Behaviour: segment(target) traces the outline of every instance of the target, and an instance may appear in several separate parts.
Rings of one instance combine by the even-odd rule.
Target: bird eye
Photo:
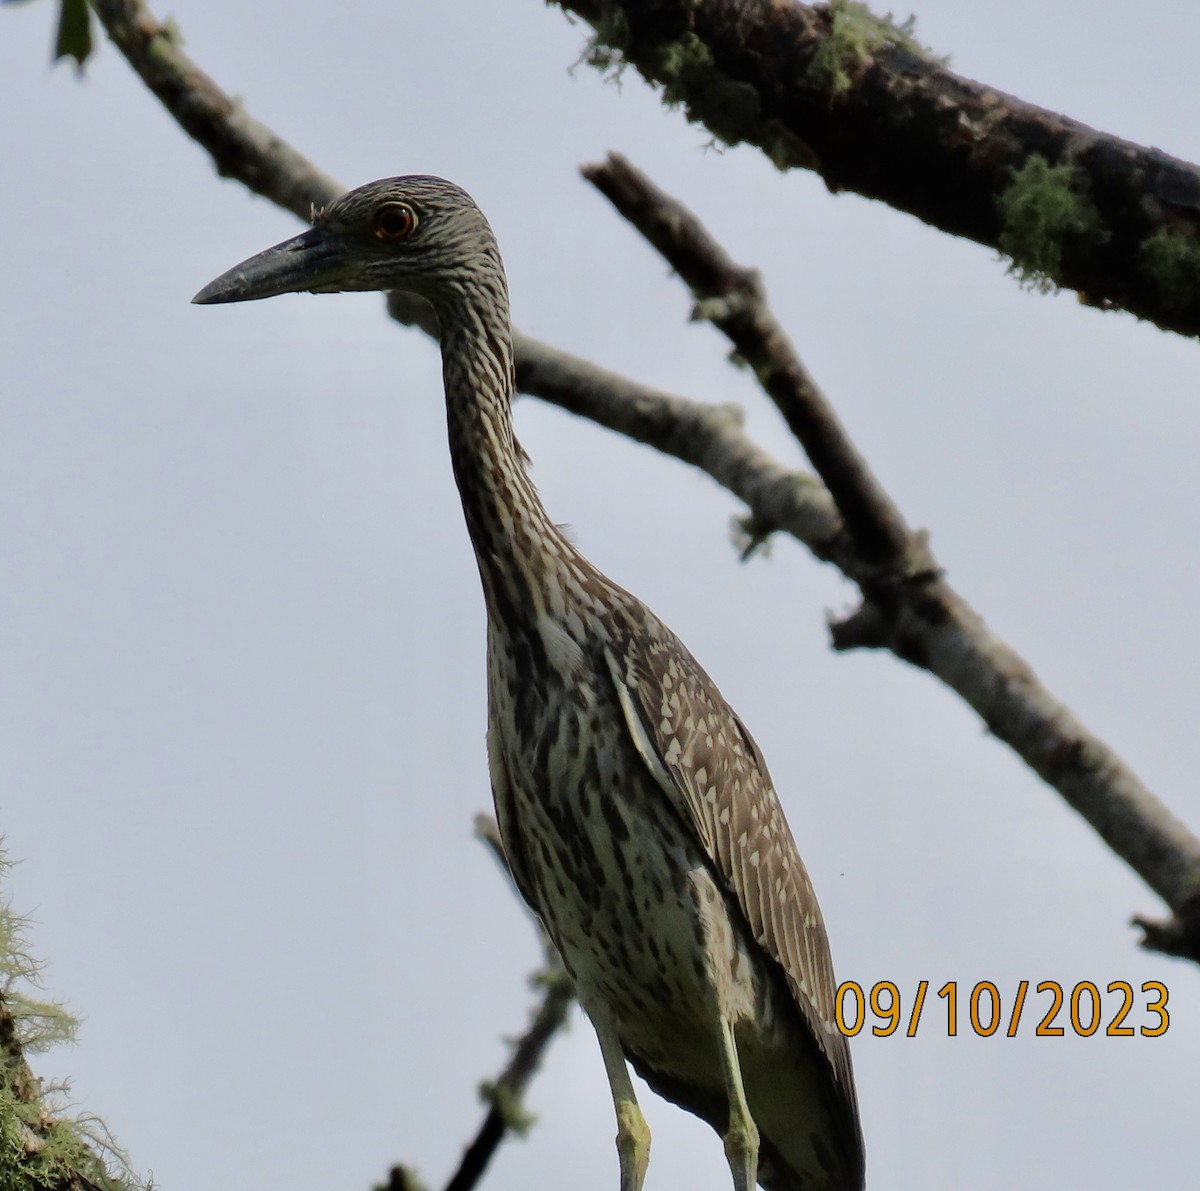
[[[372,219],[372,232],[375,238],[383,242],[396,242],[406,239],[416,228],[418,220],[415,211],[407,204],[400,202],[389,202],[379,206]]]

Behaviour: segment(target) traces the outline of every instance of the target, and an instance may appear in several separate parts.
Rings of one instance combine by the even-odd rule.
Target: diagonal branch
[[[159,22],[140,0],[90,0],[109,37],[149,89],[191,138],[208,150],[220,175],[242,181],[248,188],[307,221],[313,206],[321,206],[337,197],[344,189],[286,142],[245,112],[240,101],[226,93],[182,50],[176,25]]]
[[[763,388],[775,401],[841,508],[858,554],[857,563],[843,570],[860,585],[864,600],[859,612],[830,626],[834,648],[883,647],[940,678],[975,708],[989,729],[1049,783],[1174,910],[1178,920],[1164,928],[1149,927],[1146,940],[1200,960],[1200,841],[1150,792],[1110,747],[1093,735],[1043,686],[1027,663],[989,630],[982,619],[942,576],[923,535],[912,531],[857,451],[770,310],[758,275],[734,263],[693,213],[616,154],[603,164],[584,167],[583,173],[646,238],[690,287],[701,316],[709,318],[752,366]]]
[[[445,1191],[471,1191],[480,1181],[497,1149],[509,1132],[524,1133],[531,1121],[522,1106],[525,1090],[538,1070],[544,1053],[550,1042],[566,1022],[568,1013],[574,1000],[574,987],[556,955],[555,966],[545,968],[534,975],[534,981],[542,990],[542,997],[532,1016],[528,1029],[516,1040],[510,1060],[496,1081],[483,1085],[481,1091],[490,1105],[477,1133],[467,1147],[457,1169],[445,1186]]]
[[[604,69],[627,62],[721,141],[758,145],[779,168],[808,168],[820,174],[832,192],[847,190],[888,203],[943,231],[1001,250],[1022,277],[1044,288],[1070,287],[1092,306],[1123,309],[1183,335],[1200,336],[1200,168],[1150,147],[1133,144],[951,72],[913,40],[910,30],[872,16],[865,4],[843,0],[815,6],[788,0],[556,0],[594,26],[590,59]]]
[[[611,153],[605,165],[585,166],[581,172],[660,253],[688,285],[697,301],[695,317],[707,319],[724,332],[776,405],[840,509],[858,556],[868,563],[922,570],[922,547],[848,435],[836,413],[804,365],[768,305],[759,273],[736,264],[689,210],[662,192],[622,157]]]
[[[826,487],[811,476],[786,470],[744,435],[731,408],[707,406],[645,387],[519,334],[516,338],[518,378],[523,392],[535,394],[701,468],[745,502],[757,527],[786,529],[822,559],[835,562],[864,592],[864,606],[853,618],[832,626],[835,647],[886,646],[903,659],[928,669],[963,697],[990,727],[1092,824],[1102,837],[1168,904],[1176,917],[1164,924],[1148,924],[1146,943],[1200,960],[1200,842],[1164,808],[1108,747],[1093,737],[1041,684],[1031,670],[936,573],[921,542],[910,540],[899,556],[927,560],[918,569],[890,568],[861,555]],[[91,0],[108,33],[178,122],[212,155],[219,168],[259,194],[299,214],[334,197],[340,189],[267,128],[251,119],[186,56],[140,0]],[[388,304],[393,316],[434,333],[427,306],[392,295]],[[780,14],[805,7],[776,5]],[[647,1],[647,11],[665,6]],[[759,10],[759,0],[742,7]]]

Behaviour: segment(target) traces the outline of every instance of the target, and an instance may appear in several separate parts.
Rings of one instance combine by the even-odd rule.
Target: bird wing
[[[848,1044],[834,1024],[835,980],[819,905],[757,744],[696,660],[672,632],[646,612],[647,620],[634,628],[614,624],[614,641],[605,654],[632,741],[650,772],[685,821],[691,823],[716,872],[739,905],[754,939],[783,970],[797,1007],[830,1062],[843,1092],[853,1104],[853,1085]]]

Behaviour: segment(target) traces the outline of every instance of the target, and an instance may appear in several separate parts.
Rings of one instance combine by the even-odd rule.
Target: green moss
[[[1161,227],[1140,245],[1141,269],[1154,282],[1165,305],[1176,311],[1189,307],[1200,298],[1200,247],[1192,237],[1165,227]]]
[[[148,60],[169,70],[177,69],[179,61],[179,51],[185,42],[180,30],[174,19],[168,19],[156,27],[145,48]]]
[[[812,164],[812,154],[800,140],[777,120],[763,118],[758,92],[753,86],[730,79],[719,71],[708,47],[697,35],[690,33],[660,46],[654,60],[643,73],[649,82],[662,84],[664,101],[669,107],[682,108],[687,119],[708,129],[716,144],[727,148],[746,143],[760,146],[779,170]]]
[[[1056,290],[1062,267],[1064,248],[1073,242],[1100,244],[1107,238],[1098,214],[1086,193],[1086,182],[1078,170],[1069,164],[1051,166],[1042,155],[1034,154],[1019,168],[1013,171],[1011,181],[995,201],[1002,225],[997,247],[1010,260],[1009,272],[1017,276],[1022,285],[1044,293]]]
[[[757,145],[780,170],[817,167],[817,160],[811,149],[778,119],[764,117],[757,88],[721,74],[707,45],[692,31],[644,50],[647,58],[636,63],[640,72],[651,85],[661,85],[666,106],[682,108],[690,122],[704,125],[713,135],[714,144],[730,147],[743,143]],[[878,17],[856,0],[831,0],[829,7],[830,31],[813,58],[807,75],[811,83],[835,94],[851,84],[853,72],[876,50],[886,45],[900,46],[924,58],[934,56],[913,37],[914,17],[897,24],[890,15]],[[594,29],[579,60],[588,64],[617,80],[629,64],[630,28],[623,8],[617,4],[607,4],[590,20]],[[547,0],[557,4],[571,17],[570,10],[559,0]]]
[[[375,1184],[373,1191],[428,1191],[416,1172],[403,1166],[397,1165],[391,1168],[386,1182],[381,1184]]]
[[[65,1188],[78,1187],[82,1178],[101,1191],[130,1191],[138,1185],[129,1173],[115,1174],[109,1167],[125,1165],[99,1124],[82,1119],[50,1118],[44,1107],[21,1100],[9,1087],[0,1090],[0,1185],[7,1191],[60,1191]]]
[[[483,1081],[479,1086],[480,1095],[483,1100],[498,1111],[506,1127],[518,1136],[525,1136],[536,1122],[536,1116],[524,1108],[520,1095],[500,1081]]]
[[[598,70],[604,75],[618,80],[627,65],[624,54],[631,35],[625,12],[617,7],[613,7],[596,21],[593,32],[588,41],[581,60]]]
[[[690,120],[703,123],[720,143],[731,146],[753,139],[762,122],[760,101],[757,91],[750,85],[730,80],[717,70],[711,51],[698,36],[690,32],[673,42],[667,43],[659,50],[654,72],[663,85],[663,100],[670,107],[683,107]]]
[[[690,122],[702,124],[713,134],[714,143],[728,147],[748,142],[761,148],[778,169],[818,168],[817,158],[809,146],[776,118],[764,119],[757,88],[725,77],[717,68],[708,46],[691,31],[642,51],[650,58],[636,63],[648,83],[662,85],[666,104],[683,108]],[[848,88],[861,65],[883,46],[899,46],[926,60],[941,61],[914,37],[915,17],[897,23],[890,13],[879,18],[858,0],[831,0],[827,7],[829,30],[811,61],[807,74],[809,83],[834,95]],[[629,62],[627,55],[632,36],[623,6],[609,2],[588,18],[594,29],[580,59],[618,81]],[[546,0],[558,6],[572,19],[571,9],[561,0]]]
[[[948,59],[939,58],[915,39],[915,16],[910,16],[898,24],[891,13],[879,18],[860,0],[830,0],[828,6],[829,32],[811,60],[805,76],[811,84],[835,96],[850,88],[859,69],[879,50],[886,46],[899,46],[920,57],[943,62]]]
[[[31,998],[27,990],[40,984],[40,966],[28,950],[25,937],[26,920],[14,912],[6,898],[0,892],[0,1022],[0,1048],[3,1052],[3,1071],[7,1073],[14,1069],[23,1054],[43,1051],[61,1042],[73,1042],[77,1022],[61,1005]],[[0,851],[0,879],[5,879],[10,867],[4,854]]]
[[[730,527],[731,540],[741,562],[745,563],[757,556],[769,558],[771,554],[774,533],[778,532],[778,526],[766,523],[751,512],[733,517]]]
[[[24,922],[0,896],[0,1187],[5,1191],[62,1191],[86,1180],[102,1191],[133,1191],[141,1185],[131,1172],[126,1158],[114,1144],[102,1122],[93,1117],[70,1115],[65,1111],[65,1086],[46,1086],[31,1073],[26,1057],[73,1038],[77,1022],[60,1005],[32,998],[28,990],[39,983],[39,966],[29,953],[24,939]],[[6,861],[0,852],[0,878],[8,871]]]

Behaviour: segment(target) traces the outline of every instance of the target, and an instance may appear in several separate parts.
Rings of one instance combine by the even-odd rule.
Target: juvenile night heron
[[[508,859],[519,888],[557,945],[598,1037],[617,1114],[621,1191],[640,1191],[651,1142],[628,1071],[627,1060],[657,1092],[708,1121],[723,1137],[735,1191],[749,1191],[758,1180],[770,1191],[857,1191],[863,1184],[864,1157],[848,1045],[834,1025],[834,977],[820,911],[758,746],[688,650],[645,606],[593,567],[550,519],[529,480],[511,422],[514,366],[506,280],[496,241],[482,212],[462,189],[436,177],[384,179],[349,192],[315,215],[313,228],[236,266],[198,293],[197,303],[237,302],[293,292],[410,290],[431,302],[439,320],[452,463],[485,594],[488,627],[489,761],[496,811]]]

